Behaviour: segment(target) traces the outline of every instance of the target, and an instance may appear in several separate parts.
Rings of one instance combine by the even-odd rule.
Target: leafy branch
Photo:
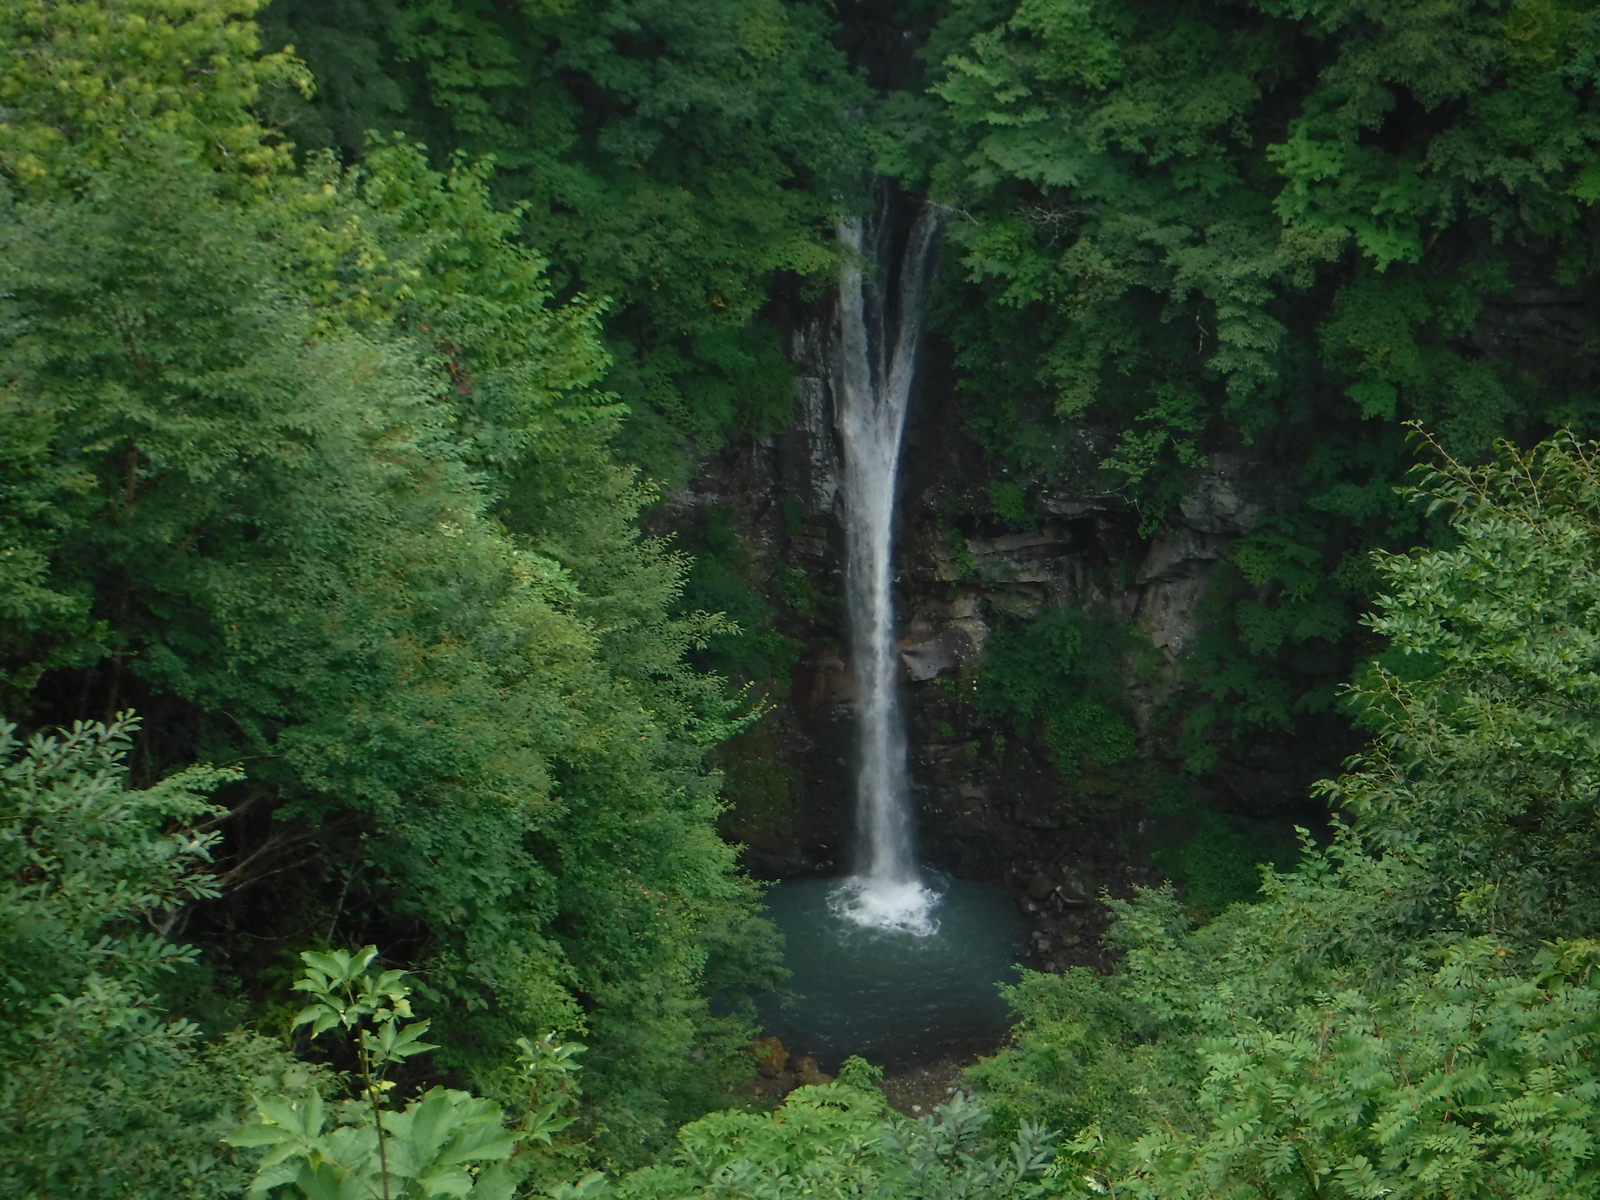
[[[403,970],[370,971],[378,950],[371,945],[353,955],[345,951],[302,953],[307,970],[294,986],[313,1000],[296,1018],[295,1027],[310,1024],[312,1038],[339,1029],[349,1038],[357,1055],[356,1100],[330,1130],[326,1103],[317,1092],[257,1098],[255,1118],[225,1140],[233,1146],[266,1148],[249,1194],[253,1197],[275,1194],[314,1200],[429,1200],[443,1196],[511,1200],[519,1178],[515,1157],[521,1142],[551,1143],[552,1135],[571,1124],[576,1093],[572,1080],[583,1045],[557,1043],[553,1035],[516,1041],[529,1093],[529,1113],[513,1129],[499,1103],[462,1091],[435,1086],[397,1111],[386,1104],[395,1084],[387,1075],[391,1066],[435,1047],[422,1040],[430,1021],[414,1020]]]

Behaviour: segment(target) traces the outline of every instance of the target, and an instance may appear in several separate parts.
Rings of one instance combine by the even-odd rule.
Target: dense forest
[[[0,1196],[202,1198],[1148,1197],[1152,1200],[1580,1200],[1600,1192],[1600,447],[1600,6],[1581,0],[13,0],[0,6],[0,1128]],[[837,596],[797,549],[764,554],[737,510],[682,500],[796,425],[805,323],[828,310],[844,262],[837,224],[888,193],[947,214],[930,322],[948,442],[962,440],[981,512],[932,512],[939,589],[981,576],[1004,536],[1022,545],[1092,497],[1112,585],[991,612],[982,652],[929,670],[917,711],[979,771],[1038,760],[1081,820],[1178,831],[1156,849],[1114,835],[1136,872],[1086,900],[1104,920],[1083,960],[1037,961],[1007,993],[1017,1025],[929,1115],[896,1112],[861,1057],[776,1104],[757,1089],[756,996],[795,986],[762,905],[762,840],[793,821],[780,734],[819,671]],[[1158,640],[1111,601],[1184,521],[1209,540],[1181,639]],[[784,547],[826,542],[826,519],[787,499],[770,507]],[[1247,794],[1295,844],[1251,843],[1227,797]],[[1206,526],[1196,499],[1224,493],[1250,520]]]

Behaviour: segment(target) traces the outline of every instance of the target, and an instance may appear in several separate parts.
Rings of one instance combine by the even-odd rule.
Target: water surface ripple
[[[792,1054],[814,1056],[825,1070],[832,1071],[852,1052],[891,1069],[995,1049],[1010,1028],[1009,1012],[997,984],[1016,981],[1014,965],[1025,956],[1029,927],[1009,893],[996,886],[931,876],[925,886],[934,900],[929,915],[938,928],[926,937],[861,925],[836,911],[837,879],[784,880],[767,895],[767,911],[786,938],[786,962],[793,974],[788,986],[804,998],[786,1008],[773,996],[758,1003],[764,1031],[779,1037]]]

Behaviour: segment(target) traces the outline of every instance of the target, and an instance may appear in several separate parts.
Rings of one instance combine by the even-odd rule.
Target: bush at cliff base
[[[1028,975],[1011,993],[1021,1019],[1014,1046],[974,1071],[1002,1124],[1041,1119],[1070,1135],[1064,1154],[1095,1189],[1133,1198],[1588,1197],[1600,1186],[1599,949],[1600,879],[1592,869],[1600,735],[1600,447],[1562,436],[1525,454],[1503,444],[1493,465],[1470,469],[1439,453],[1440,467],[1420,470],[1411,500],[1446,516],[1457,539],[1451,548],[1379,557],[1383,589],[1369,622],[1391,645],[1347,693],[1373,737],[1344,775],[1321,786],[1338,811],[1329,845],[1307,844],[1298,874],[1265,873],[1262,899],[1195,931],[1170,889],[1148,891],[1116,907],[1126,960],[1115,977]]]

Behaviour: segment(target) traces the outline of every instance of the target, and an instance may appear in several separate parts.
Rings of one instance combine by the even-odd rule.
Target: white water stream
[[[922,323],[921,307],[936,267],[941,215],[931,205],[922,209],[910,232],[894,279],[890,259],[894,231],[886,203],[874,219],[850,218],[840,225],[839,236],[855,253],[841,269],[840,332],[836,366],[836,416],[843,447],[843,488],[848,608],[858,687],[859,767],[857,797],[860,846],[857,874],[843,881],[829,896],[833,912],[859,925],[926,936],[938,930],[932,911],[939,896],[925,885],[918,868],[907,774],[907,742],[899,699],[893,592],[893,514],[900,449]]]

